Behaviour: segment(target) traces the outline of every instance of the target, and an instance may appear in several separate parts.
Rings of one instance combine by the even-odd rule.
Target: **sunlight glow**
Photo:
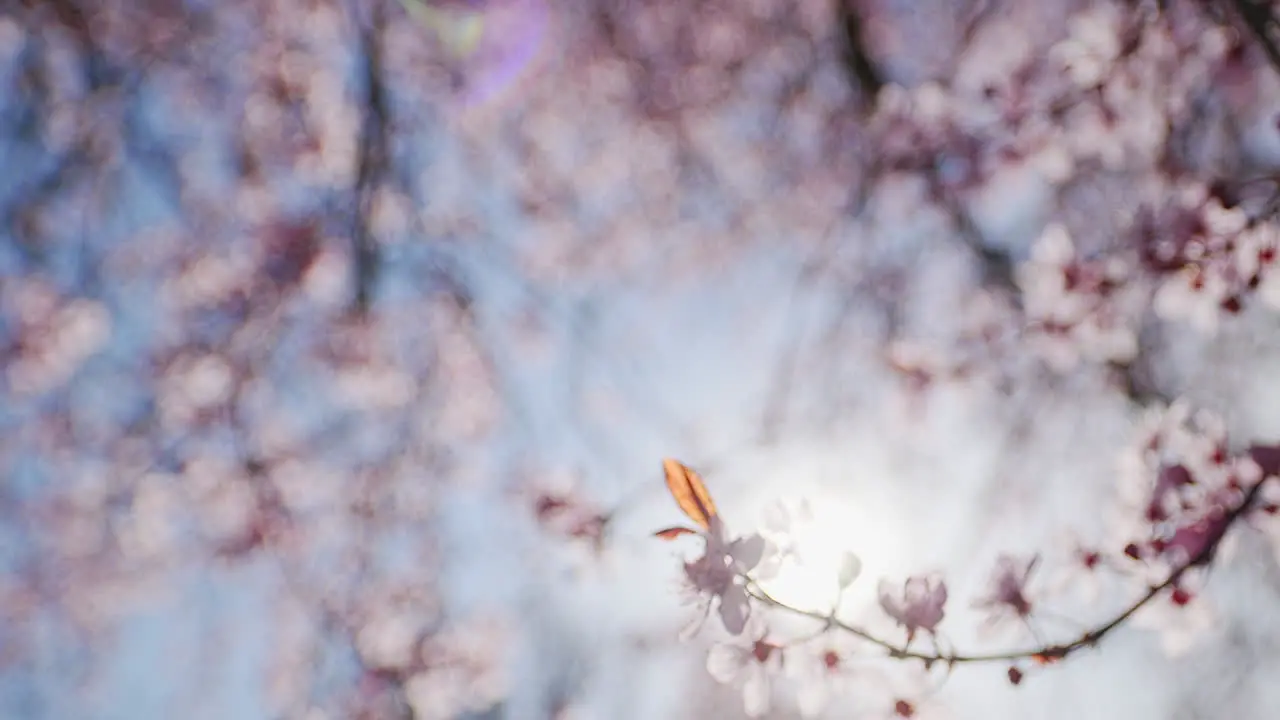
[[[759,581],[760,587],[781,602],[802,609],[828,612],[840,597],[842,607],[861,606],[874,600],[875,579],[898,572],[902,566],[902,522],[895,520],[893,512],[870,503],[859,503],[843,498],[809,495],[810,517],[807,521],[795,517],[803,501],[797,500],[784,503],[792,521],[786,533],[774,531],[767,522],[760,532],[781,548],[784,557],[775,575]],[[861,561],[861,571],[842,594],[838,581],[845,553],[851,553]]]

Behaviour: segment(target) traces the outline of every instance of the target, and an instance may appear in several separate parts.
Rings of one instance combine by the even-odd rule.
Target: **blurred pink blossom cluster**
[[[864,382],[863,344],[920,399],[943,383],[994,388],[995,397],[1152,365],[1148,337],[1243,323],[1255,303],[1280,309],[1276,262],[1280,159],[1273,10],[1253,0],[1062,3],[723,0],[391,2],[24,1],[0,17],[0,125],[6,162],[23,170],[0,182],[0,501],[7,551],[0,579],[0,665],[25,668],[53,635],[76,662],[51,670],[79,689],[117,659],[111,633],[140,607],[253,587],[260,593],[267,715],[450,718],[499,710],[518,690],[509,662],[535,623],[520,616],[548,551],[522,542],[525,519],[557,542],[589,546],[593,560],[607,555],[629,504],[605,505],[582,486],[539,485],[524,454],[630,456],[604,439],[603,421],[632,416],[623,444],[639,426],[665,424],[697,403],[655,400],[640,358],[671,355],[692,366],[697,350],[647,337],[640,312],[687,289],[700,310],[738,262],[797,269],[794,294],[829,292],[818,343],[798,327],[780,397],[833,414],[879,404],[843,398],[844,371]],[[1204,570],[1227,560],[1246,527],[1261,532],[1280,558],[1280,447],[1229,439],[1223,419],[1126,389],[1119,402],[1145,406],[1137,443],[1122,458],[1110,536],[1073,538],[1058,552],[999,552],[979,572],[987,582],[960,603],[956,571],[904,570],[866,589],[878,634],[846,615],[791,606],[768,590],[780,572],[823,556],[800,541],[808,509],[771,510],[759,532],[732,533],[696,473],[667,470],[669,488],[695,527],[667,528],[661,537],[701,544],[677,569],[696,630],[718,635],[705,664],[714,680],[740,688],[749,715],[767,714],[787,688],[806,717],[845,710],[909,719],[943,714],[933,694],[945,673],[972,662],[1005,664],[1010,682],[1095,647],[1125,622],[1157,628],[1168,652],[1184,652],[1215,623]],[[1044,622],[1062,596],[1098,604],[1108,583],[1129,594],[1108,620],[1063,639]],[[962,653],[950,637],[969,610],[1036,643]],[[859,549],[838,547],[823,590],[844,598],[862,589]],[[507,575],[481,593],[458,579],[491,561]],[[752,275],[747,295],[771,307],[788,293]],[[588,673],[565,670],[554,691],[572,694]],[[608,355],[619,382],[579,363]],[[544,366],[567,367],[556,383],[539,381]],[[200,659],[197,687],[215,675]]]

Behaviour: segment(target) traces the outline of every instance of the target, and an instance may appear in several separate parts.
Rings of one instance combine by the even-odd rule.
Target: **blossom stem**
[[[1246,514],[1259,496],[1265,484],[1275,476],[1268,475],[1253,485],[1240,502],[1225,517],[1197,554],[1171,572],[1162,583],[1150,586],[1142,596],[1108,621],[1083,633],[1073,641],[1059,644],[1043,644],[1034,648],[987,654],[970,654],[955,652],[942,652],[936,645],[933,652],[913,651],[877,636],[866,630],[838,619],[834,611],[827,613],[794,607],[775,598],[753,581],[747,578],[747,592],[753,598],[779,610],[795,615],[807,617],[825,623],[824,630],[836,628],[886,650],[891,658],[907,660],[920,660],[926,664],[943,663],[949,665],[1015,661],[1033,659],[1044,661],[1058,661],[1085,649],[1095,647],[1105,638],[1163,592],[1175,586],[1190,569],[1210,563],[1223,539],[1238,520]]]

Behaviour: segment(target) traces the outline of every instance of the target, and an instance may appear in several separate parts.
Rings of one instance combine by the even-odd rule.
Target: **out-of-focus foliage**
[[[1258,2],[739,1],[357,0],[23,0],[0,7],[0,557],[0,647],[7,712],[17,717],[77,717],[112,698],[109,685],[121,623],[164,597],[251,583],[266,600],[254,612],[264,672],[227,683],[257,704],[227,711],[265,717],[452,717],[491,712],[545,718],[574,704],[583,673],[566,668],[530,707],[513,711],[512,649],[528,632],[517,603],[529,578],[556,566],[538,536],[607,553],[626,494],[602,491],[610,506],[568,481],[592,454],[602,473],[656,456],[595,434],[603,427],[698,427],[684,442],[720,441],[704,410],[600,388],[577,370],[582,353],[615,353],[623,375],[646,353],[683,359],[688,348],[645,343],[645,328],[603,327],[594,319],[618,287],[638,306],[715,284],[748,259],[779,270],[754,292],[776,307],[800,290],[828,292],[839,302],[790,330],[752,426],[760,443],[834,422],[868,397],[855,365],[870,359],[912,395],[958,378],[1023,400],[1065,378],[1106,379],[1126,401],[1144,403],[1188,390],[1159,360],[1186,315],[1210,329],[1275,298],[1272,181],[1280,155],[1275,81]],[[464,548],[444,542],[476,488],[519,511]],[[480,592],[445,583],[496,548],[529,549]],[[568,368],[549,405],[528,402],[527,373],[545,366]],[[574,460],[544,447],[551,426],[570,429]],[[725,335],[755,333],[749,322],[716,328]]]

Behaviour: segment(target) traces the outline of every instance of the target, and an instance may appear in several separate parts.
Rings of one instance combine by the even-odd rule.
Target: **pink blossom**
[[[747,642],[713,645],[707,658],[707,670],[717,681],[726,684],[741,681],[744,700],[744,710],[749,717],[759,717],[768,712],[771,702],[771,676],[782,669],[782,650],[780,646],[766,641],[767,629],[762,622],[754,621],[743,639]]]
[[[1120,34],[1122,17],[1114,7],[1103,6],[1080,12],[1069,21],[1069,37],[1053,47],[1050,53],[1077,85],[1083,88],[1096,87],[1104,82],[1121,52]]]
[[[887,580],[882,580],[879,587],[879,602],[882,609],[891,617],[907,630],[908,642],[912,640],[919,629],[933,634],[944,616],[944,608],[948,595],[946,584],[941,578],[935,575],[910,577],[906,580],[901,593],[895,593]]]
[[[991,576],[989,593],[974,603],[975,608],[986,610],[992,613],[988,624],[996,624],[1008,619],[1017,619],[1025,621],[1033,612],[1033,605],[1027,594],[1028,581],[1039,560],[1039,555],[1028,558],[1018,558],[1002,554],[997,560],[997,565]]]
[[[706,542],[704,555],[695,560],[684,564],[685,579],[688,587],[693,591],[700,609],[699,617],[692,630],[696,630],[701,621],[710,610],[712,601],[718,602],[719,615],[727,631],[735,635],[742,633],[750,612],[750,604],[745,585],[745,574],[761,563],[767,543],[760,535],[754,534],[730,540],[726,529],[718,517],[713,517],[710,528],[703,536]]]
[[[1177,402],[1147,420],[1148,429],[1136,453],[1131,454],[1121,487],[1123,511],[1131,515],[1125,555],[1142,563],[1131,567],[1150,583],[1160,582],[1179,567],[1191,562],[1202,565],[1220,554],[1229,555],[1236,540],[1229,532],[1229,513],[1243,501],[1245,492],[1265,475],[1257,452],[1231,454],[1222,421],[1206,412],[1193,413],[1185,403]]]
[[[1141,314],[1141,301],[1129,287],[1130,270],[1125,263],[1115,258],[1088,260],[1080,258],[1065,227],[1058,222],[1048,226],[1034,246],[1031,259],[1019,268],[1018,276],[1026,311],[1035,331],[1029,336],[1037,353],[1052,366],[1063,371],[1071,370],[1082,360],[1128,362],[1137,352],[1136,324]]]
[[[1057,561],[1052,564],[1053,570],[1047,581],[1046,595],[1058,599],[1064,599],[1086,607],[1094,606],[1102,594],[1104,569],[1113,569],[1113,558],[1098,548],[1097,544],[1085,543],[1073,532],[1063,532],[1058,542]],[[1126,537],[1122,542],[1128,542]]]
[[[867,709],[855,717],[877,718],[883,720],[944,720],[950,716],[937,694],[938,688],[932,676],[916,667],[902,667],[890,669],[881,666],[860,668],[858,676],[852,680],[856,686],[860,704]]]
[[[1161,647],[1168,657],[1175,658],[1183,656],[1197,645],[1218,621],[1212,606],[1205,599],[1182,588],[1176,588],[1171,593],[1157,597],[1133,615],[1133,626],[1156,631],[1160,635]]]
[[[787,670],[795,680],[797,706],[802,716],[807,718],[820,716],[831,703],[832,698],[849,686],[856,677],[849,662],[853,651],[836,643],[835,639],[828,636],[822,644],[801,654],[788,654]]]

